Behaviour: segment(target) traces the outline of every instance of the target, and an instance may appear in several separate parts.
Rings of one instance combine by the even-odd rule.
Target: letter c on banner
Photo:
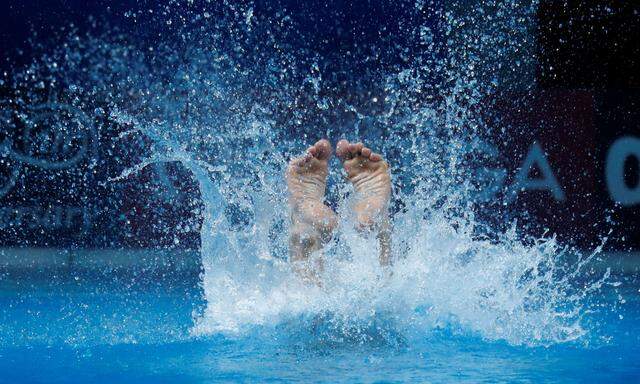
[[[640,203],[640,181],[635,187],[631,188],[625,183],[624,176],[624,167],[626,159],[631,156],[636,158],[640,163],[640,138],[627,136],[616,140],[609,150],[607,155],[605,172],[606,182],[611,198],[624,206],[629,206]]]

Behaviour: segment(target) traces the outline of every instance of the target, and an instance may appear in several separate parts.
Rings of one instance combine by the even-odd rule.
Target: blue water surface
[[[281,323],[257,325],[242,333],[191,336],[194,319],[205,304],[195,276],[177,276],[144,280],[134,276],[93,276],[89,275],[34,277],[5,275],[0,292],[0,383],[67,383],[76,382],[132,383],[295,382],[433,382],[437,383],[524,382],[576,383],[593,382],[636,382],[640,377],[640,296],[637,283],[632,276],[616,276],[623,284],[615,289],[609,287],[591,298],[604,305],[625,299],[614,311],[604,309],[585,320],[589,334],[578,341],[538,347],[510,345],[505,342],[485,340],[480,336],[451,325],[429,329],[394,329],[393,322],[381,314],[374,322],[349,331],[339,330],[329,314],[321,314],[309,319],[290,319]]]

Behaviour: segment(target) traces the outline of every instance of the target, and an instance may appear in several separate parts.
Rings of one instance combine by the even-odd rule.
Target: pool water
[[[511,345],[503,341],[491,341],[471,331],[452,324],[429,328],[395,327],[392,317],[380,314],[366,324],[340,324],[328,312],[307,318],[300,317],[253,326],[240,332],[223,332],[197,336],[193,334],[194,320],[206,305],[196,276],[183,276],[161,279],[143,279],[133,276],[77,276],[30,279],[26,276],[4,276],[0,293],[0,382],[64,383],[71,382],[139,383],[278,382],[556,382],[560,383],[607,382],[636,383],[640,378],[640,297],[637,280],[631,276],[613,276],[622,283],[619,287],[604,289],[589,299],[604,306],[623,298],[624,303],[613,310],[595,311],[584,323],[589,334],[577,341],[544,346]]]
[[[492,146],[528,143],[528,126],[512,126],[489,101],[515,97],[526,106],[535,94],[537,2],[483,2],[397,1],[367,13],[352,5],[335,11],[322,1],[284,3],[299,5],[286,12],[261,1],[186,2],[170,0],[123,13],[121,24],[97,21],[90,31],[61,31],[60,40],[43,40],[31,64],[7,73],[2,115],[12,133],[26,132],[21,147],[3,151],[14,162],[8,185],[18,190],[23,164],[47,171],[39,183],[27,183],[25,195],[63,196],[70,202],[87,200],[109,225],[86,230],[87,242],[56,245],[73,255],[77,249],[123,249],[192,248],[179,237],[184,233],[198,251],[196,272],[74,271],[40,271],[20,258],[15,271],[0,271],[0,382],[92,383],[227,382],[640,382],[640,282],[637,276],[592,269],[608,239],[602,235],[577,257],[552,234],[518,233],[510,202],[520,192],[519,183],[492,188],[507,175],[499,168],[491,181],[482,177],[490,167],[515,163]],[[392,167],[393,273],[378,266],[378,241],[353,229],[349,205],[353,195],[334,159],[328,179],[327,200],[342,222],[325,250],[325,288],[304,286],[292,273],[287,259],[289,208],[282,176],[290,160],[319,138],[361,140],[383,155]],[[178,224],[170,229],[154,213],[176,204],[177,193],[184,192],[183,211],[164,221]],[[42,235],[16,226],[6,232],[10,240],[27,237],[19,246],[31,245]],[[65,138],[66,153],[51,154],[49,138]],[[127,268],[120,258],[107,261],[106,268]],[[491,182],[489,199],[482,191],[484,182]],[[178,192],[173,177],[188,186]],[[101,158],[88,158],[92,146]]]

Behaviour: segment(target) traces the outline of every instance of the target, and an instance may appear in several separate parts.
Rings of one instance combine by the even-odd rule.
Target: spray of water
[[[116,182],[155,162],[180,162],[198,182],[203,209],[201,232],[202,280],[207,306],[203,313],[196,314],[192,334],[197,336],[283,325],[328,329],[329,339],[365,341],[390,335],[418,333],[448,327],[513,344],[539,345],[577,340],[589,333],[582,324],[586,297],[602,285],[607,276],[592,278],[578,290],[574,283],[593,254],[569,265],[562,262],[565,249],[551,237],[524,244],[514,230],[480,236],[468,175],[478,164],[473,155],[482,140],[489,140],[481,114],[484,103],[497,89],[530,87],[526,77],[536,3],[486,1],[479,4],[427,5],[422,1],[409,4],[406,19],[399,22],[405,34],[385,43],[388,51],[354,45],[354,68],[366,67],[357,79],[332,80],[335,73],[346,73],[299,37],[296,23],[285,11],[266,17],[253,2],[211,4],[173,1],[153,12],[133,12],[126,15],[134,21],[172,38],[129,42],[119,33],[83,35],[70,32],[63,45],[8,80],[13,93],[7,102],[13,111],[27,119],[29,107],[52,99],[81,109],[110,129],[119,131],[113,146],[127,145],[140,139],[148,156],[110,180]],[[376,242],[352,231],[346,207],[350,194],[335,163],[329,182],[328,200],[337,207],[343,223],[325,252],[326,266],[323,288],[305,285],[294,276],[286,259],[288,214],[282,176],[288,158],[301,152],[306,145],[320,137],[362,139],[391,162],[394,187],[393,216],[393,256],[396,261],[389,275],[378,266]]]

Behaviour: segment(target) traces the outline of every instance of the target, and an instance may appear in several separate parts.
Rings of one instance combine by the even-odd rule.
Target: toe
[[[371,153],[371,155],[369,157],[370,160],[374,162],[377,162],[382,160],[383,159],[381,155],[376,153]]]
[[[310,152],[307,152],[303,158],[303,164],[308,164],[314,157],[312,153]]]
[[[358,144],[361,144],[359,143],[353,143],[349,145],[349,154],[353,157],[357,156],[359,153],[359,151]]]
[[[363,156],[369,158],[372,153],[371,149],[364,147],[361,152]]]
[[[307,167],[310,161],[313,157],[309,150],[302,156],[298,157],[291,160],[289,164],[289,167],[291,171],[298,171],[298,172],[303,168]]]
[[[329,159],[332,153],[332,149],[331,145],[329,141],[325,139],[323,139],[319,141],[311,148],[314,148],[314,152],[311,154],[315,157],[320,160],[325,160]]]
[[[349,148],[350,144],[347,140],[343,139],[337,143],[336,149],[336,153],[339,158],[343,160],[350,158]]]

